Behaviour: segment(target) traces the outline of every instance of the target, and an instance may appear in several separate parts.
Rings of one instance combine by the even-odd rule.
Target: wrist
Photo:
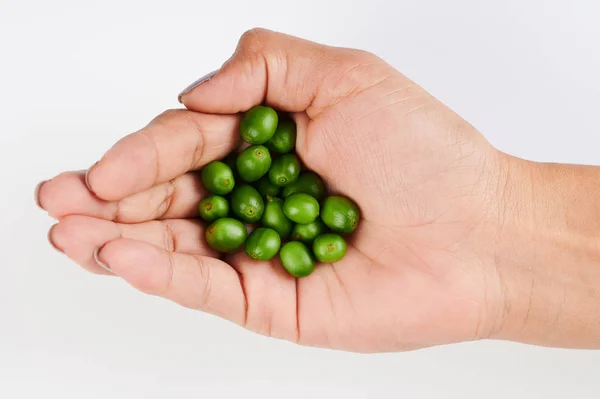
[[[497,220],[495,227],[497,239],[493,264],[499,283],[500,311],[492,338],[505,339],[542,345],[568,347],[600,347],[600,232],[600,169],[582,166],[535,163],[503,155],[498,193]]]

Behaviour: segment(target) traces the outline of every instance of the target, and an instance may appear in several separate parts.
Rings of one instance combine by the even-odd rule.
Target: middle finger
[[[140,193],[130,196],[118,201],[104,201],[90,192],[85,183],[85,171],[76,171],[61,174],[51,180],[41,184],[38,191],[38,203],[51,217],[58,219],[70,215],[83,215],[123,223],[136,223],[158,219],[178,219],[193,218],[197,216],[197,207],[200,200],[209,195],[202,185],[199,173],[192,172],[182,175],[172,180],[152,187]]]

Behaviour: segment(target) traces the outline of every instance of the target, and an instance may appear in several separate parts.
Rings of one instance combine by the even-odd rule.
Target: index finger
[[[94,165],[87,171],[86,180],[89,189],[100,198],[109,201],[115,201],[140,192],[161,183],[169,181],[191,170],[198,169],[210,161],[221,158],[234,149],[239,139],[238,129],[239,117],[232,115],[209,115],[186,110],[171,110],[160,115],[144,128],[121,139]]]

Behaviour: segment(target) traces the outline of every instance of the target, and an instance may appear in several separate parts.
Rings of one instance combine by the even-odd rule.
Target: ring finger
[[[49,230],[49,241],[54,247],[88,271],[99,274],[110,274],[95,261],[95,253],[107,243],[120,238],[126,238],[148,243],[172,252],[216,257],[218,254],[208,247],[204,239],[204,226],[199,220],[175,220],[153,221],[135,224],[123,224],[96,218],[84,216],[68,216],[63,218]]]

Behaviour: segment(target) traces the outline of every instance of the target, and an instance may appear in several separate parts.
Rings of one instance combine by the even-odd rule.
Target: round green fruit
[[[356,230],[360,220],[360,213],[356,204],[349,199],[341,196],[329,196],[323,203],[321,213],[321,218],[323,221],[332,231],[342,233],[350,233]]]
[[[326,232],[327,228],[320,218],[318,218],[311,223],[307,224],[295,224],[292,229],[291,235],[291,239],[296,241],[300,241],[306,244],[311,244],[316,237]]]
[[[257,260],[269,260],[275,256],[279,250],[281,243],[280,235],[275,230],[268,228],[258,228],[251,232],[246,241],[245,248],[246,254],[251,258]]]
[[[206,229],[205,236],[207,242],[210,247],[219,252],[225,253],[232,252],[240,248],[244,243],[247,237],[247,231],[243,223],[238,220],[231,218],[220,218],[215,221]]]
[[[229,212],[229,205],[228,201],[224,197],[215,195],[204,198],[204,199],[200,201],[198,209],[200,214],[201,218],[208,222],[212,222],[217,219],[222,218],[227,216]]]
[[[283,266],[290,275],[299,278],[308,276],[313,272],[315,265],[313,255],[306,245],[297,241],[292,241],[282,245],[280,252],[280,259]]]
[[[295,148],[296,138],[296,124],[289,118],[281,118],[279,121],[276,131],[269,141],[265,144],[270,150],[276,153],[282,154],[290,152]]]
[[[272,138],[277,128],[278,122],[278,116],[276,111],[269,107],[259,105],[252,108],[245,113],[240,123],[240,134],[243,140],[251,144],[261,144],[265,143]]]
[[[256,189],[249,185],[245,184],[236,187],[231,195],[230,206],[232,213],[245,223],[254,223],[260,220],[264,211],[264,202],[261,196]]]
[[[232,169],[225,163],[218,161],[212,161],[203,167],[201,173],[201,179],[204,186],[207,190],[214,194],[220,195],[224,195],[232,191],[235,185],[234,175]]]
[[[301,169],[301,164],[298,158],[295,154],[284,154],[273,161],[268,173],[269,178],[272,183],[277,186],[282,187],[292,183],[297,180]]]
[[[283,207],[284,201],[279,198],[271,198],[266,201],[265,208],[261,221],[262,225],[276,231],[282,239],[288,238],[293,226],[293,222],[286,217],[283,211]]]
[[[303,224],[311,223],[316,220],[319,215],[319,203],[315,198],[307,194],[301,193],[293,194],[286,198],[284,202],[283,209],[284,213],[287,217],[287,218],[296,223]]]
[[[236,168],[240,177],[247,182],[253,182],[258,180],[267,173],[272,164],[271,156],[268,149],[264,146],[260,145],[253,145],[242,151],[238,156],[236,162]]]
[[[315,172],[306,172],[301,174],[296,181],[285,186],[281,195],[285,198],[292,194],[299,193],[303,193],[308,194],[320,201],[326,195],[326,189],[323,181]]]
[[[333,263],[339,261],[345,256],[347,247],[344,238],[337,234],[328,233],[319,235],[314,241],[312,246],[314,255],[320,262],[329,263]]]

